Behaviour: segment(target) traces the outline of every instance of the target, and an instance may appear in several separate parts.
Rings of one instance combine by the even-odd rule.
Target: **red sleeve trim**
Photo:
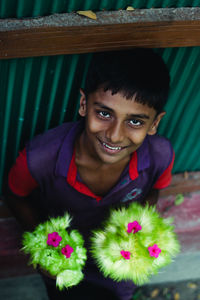
[[[158,189],[162,189],[168,186],[171,182],[172,176],[171,172],[173,167],[175,156],[174,152],[173,155],[173,157],[171,162],[169,166],[168,167],[159,178],[153,187],[153,188]]]
[[[22,149],[24,150],[20,152],[18,157],[17,158],[15,163],[11,169],[8,176],[8,183],[11,190],[16,195],[24,197],[29,195],[37,186],[38,188],[38,184],[32,176],[28,168],[27,160],[26,149]]]

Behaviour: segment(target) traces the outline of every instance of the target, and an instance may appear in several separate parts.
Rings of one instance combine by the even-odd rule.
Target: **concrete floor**
[[[0,279],[0,299],[11,300],[48,300],[48,297],[46,293],[45,288],[40,275],[34,274],[20,277],[16,277],[5,279]],[[200,253],[198,252],[194,252],[188,253],[189,252],[178,255],[173,263],[160,271],[158,275],[152,277],[149,285],[156,285],[165,284],[166,286],[170,283],[180,282],[188,280],[188,281],[195,280],[200,280],[200,267],[199,269]]]
[[[35,275],[30,275],[21,277],[17,277],[5,279],[1,279],[0,282],[0,299],[11,300],[48,300],[48,296],[47,296],[45,288],[41,279],[39,275],[33,274]]]

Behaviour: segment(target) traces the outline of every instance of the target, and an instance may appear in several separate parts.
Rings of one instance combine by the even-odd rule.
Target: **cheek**
[[[94,117],[90,117],[89,119],[88,117],[87,124],[88,130],[92,133],[94,133],[106,130],[106,124],[98,120]]]
[[[142,143],[146,136],[146,132],[144,132],[140,130],[135,130],[133,133],[129,134],[129,138],[132,142],[133,143],[136,145],[140,145]]]

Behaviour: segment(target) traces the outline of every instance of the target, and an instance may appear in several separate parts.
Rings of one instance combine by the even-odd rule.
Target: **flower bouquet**
[[[113,210],[108,220],[105,222],[103,230],[95,230],[91,239],[92,244],[91,249],[92,254],[104,276],[108,276],[114,280],[118,281],[123,280],[132,280],[135,284],[140,285],[147,282],[152,274],[156,274],[158,270],[171,262],[173,257],[179,252],[180,248],[179,243],[173,230],[175,228],[171,225],[172,221],[172,218],[164,219],[157,213],[155,207],[148,206],[143,207],[137,203],[133,203],[127,208],[122,208],[117,210]]]
[[[22,249],[25,253],[30,255],[30,262],[35,268],[38,264],[42,269],[46,271],[51,275],[56,277],[56,284],[61,291],[65,287],[69,287],[78,284],[83,278],[82,269],[86,260],[86,250],[83,246],[84,242],[80,233],[76,230],[71,230],[70,232],[65,229],[70,226],[71,218],[67,213],[62,217],[52,218],[44,223],[38,225],[33,232],[24,232],[22,243],[23,247]]]

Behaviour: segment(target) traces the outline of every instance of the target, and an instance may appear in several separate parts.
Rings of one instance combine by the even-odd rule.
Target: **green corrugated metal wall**
[[[77,111],[79,96],[79,88],[83,86],[86,72],[92,54],[82,54],[80,55],[72,55],[4,60],[0,60],[0,89],[1,93],[0,106],[0,135],[1,139],[0,156],[0,194],[4,175],[16,158],[19,148],[24,146],[25,141],[37,134],[55,126],[65,121],[75,120],[77,116]],[[200,74],[199,62],[200,58],[200,47],[191,47],[189,48],[178,48],[156,49],[162,56],[169,68],[172,80],[171,93],[166,107],[167,113],[161,124],[159,132],[170,139],[174,147],[176,156],[174,172],[193,171],[200,170],[200,161],[199,157],[200,149],[199,128],[198,116],[200,111],[200,90],[199,86]],[[91,9],[96,10],[125,8],[128,4],[138,8],[162,7],[199,6],[200,1],[93,1],[66,1],[62,0],[54,1],[24,1],[4,1],[0,0],[0,17],[28,17],[60,12],[67,12],[80,9]]]

